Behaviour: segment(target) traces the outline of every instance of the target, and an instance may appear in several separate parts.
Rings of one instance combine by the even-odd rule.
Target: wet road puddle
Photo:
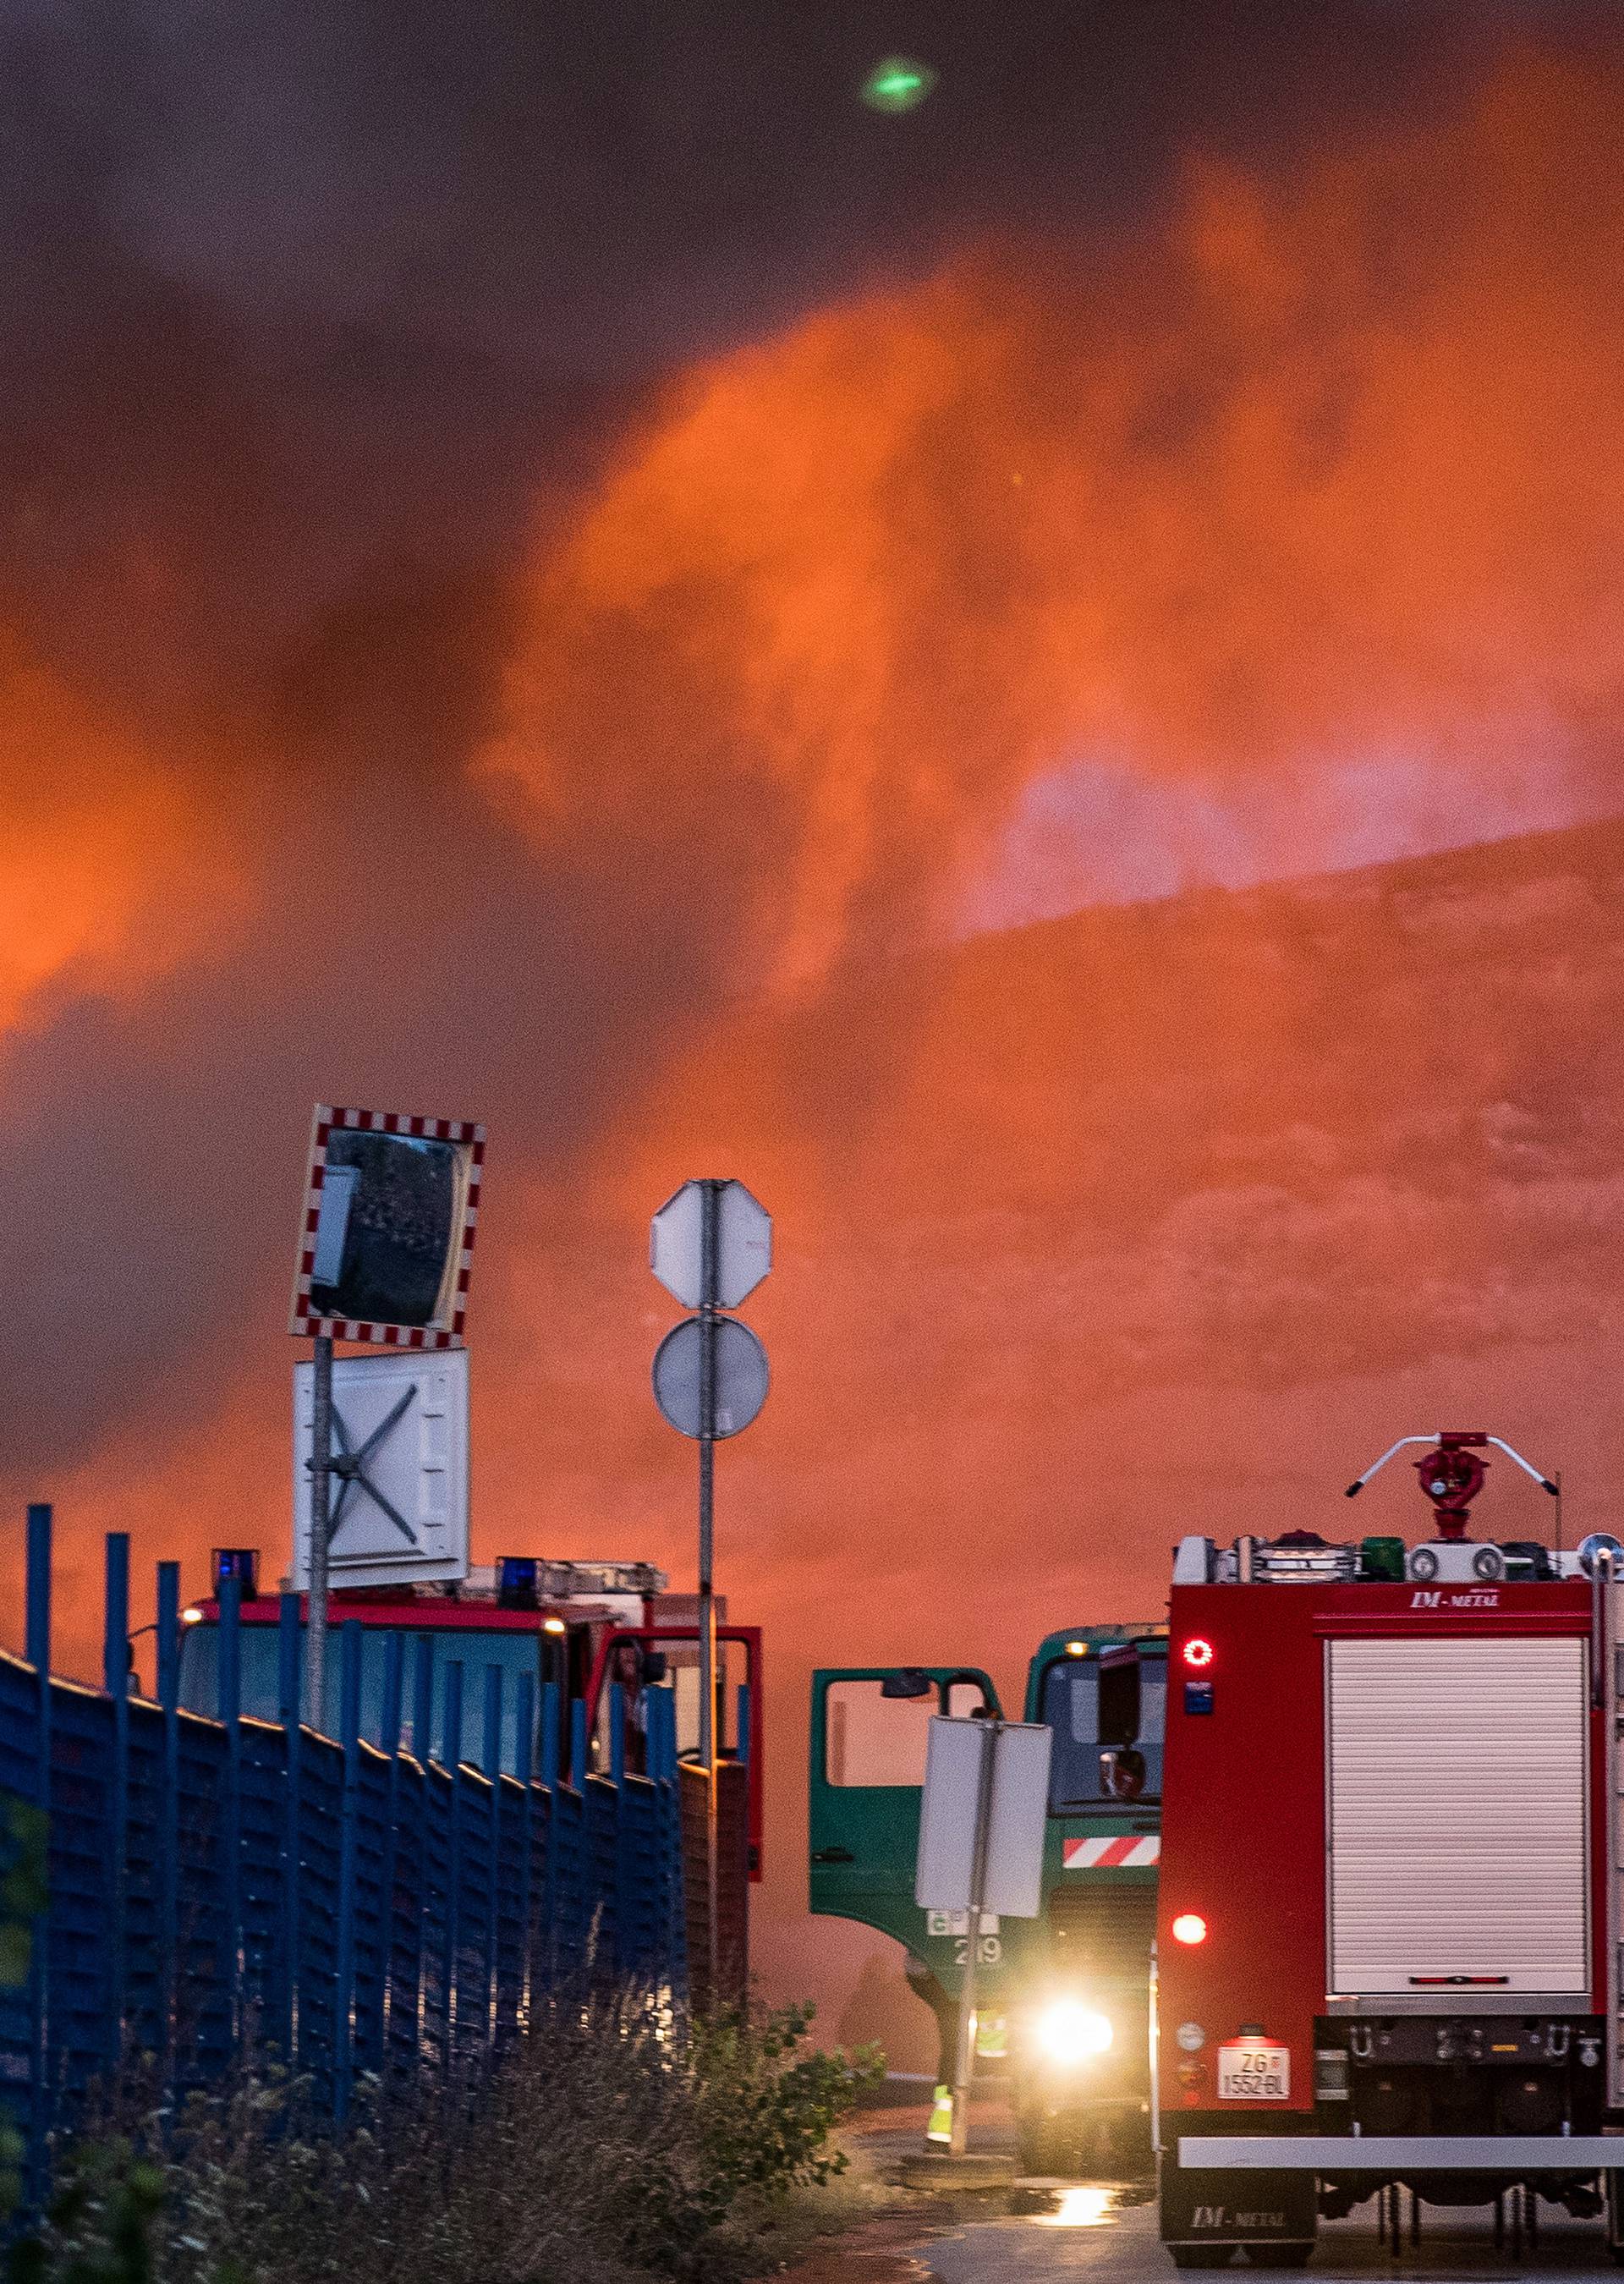
[[[1120,2191],[1097,2185],[1084,2184],[1058,2188],[1052,2209],[1032,2216],[1038,2225],[1051,2227],[1097,2227],[1105,2225],[1113,2218],[1120,2200]]]

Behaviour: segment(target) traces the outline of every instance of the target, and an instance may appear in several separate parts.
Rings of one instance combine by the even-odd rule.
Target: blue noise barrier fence
[[[71,2122],[88,2089],[146,2055],[170,2097],[208,2085],[247,2041],[277,2051],[309,2084],[316,2104],[341,2122],[358,2072],[388,2077],[488,2054],[524,2029],[533,1996],[586,1972],[675,1993],[684,1983],[683,1907],[674,1705],[669,1689],[647,1692],[647,1776],[624,1771],[621,1706],[612,1701],[613,1775],[563,1781],[557,1690],[518,1678],[519,1773],[501,1773],[504,1674],[488,1667],[466,1740],[462,1669],[446,1671],[440,1754],[424,1760],[400,1749],[404,1689],[427,1707],[432,1644],[388,1637],[379,1735],[361,1736],[361,1627],[340,1629],[341,1735],[334,1740],[299,1724],[301,1631],[297,1597],[281,1600],[279,1723],[240,1715],[237,1583],[222,1590],[217,1719],[180,1708],[178,1565],[159,1566],[158,1701],[129,1695],[128,1538],[108,1537],[105,1686],[99,1690],[51,1676],[51,1508],[29,1509],[26,1657],[0,1654],[0,1788],[44,1811],[49,1825],[49,1907],[35,1923],[27,1984],[0,1990],[0,2093],[27,2140],[28,2201],[43,2194],[50,2134]],[[574,1707],[573,1772],[585,1767],[584,1707]]]

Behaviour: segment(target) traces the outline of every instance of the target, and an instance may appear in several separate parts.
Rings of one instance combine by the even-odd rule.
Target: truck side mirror
[[[933,1694],[934,1686],[931,1679],[921,1669],[902,1668],[885,1676],[880,1684],[880,1697],[888,1700],[916,1700]]]
[[[663,1683],[668,1677],[668,1662],[667,1654],[664,1651],[644,1649],[641,1661],[642,1678],[644,1683],[652,1686]]]

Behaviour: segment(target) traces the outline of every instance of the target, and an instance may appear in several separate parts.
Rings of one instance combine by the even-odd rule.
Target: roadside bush
[[[773,2214],[793,2187],[824,2184],[844,2163],[828,2135],[880,2065],[877,2053],[822,2055],[808,2048],[809,2008],[724,2016],[693,2026],[632,1996],[578,1992],[542,2002],[527,2034],[493,2068],[387,2091],[363,2084],[349,2128],[337,2135],[312,2116],[308,2086],[269,2066],[247,2069],[168,2121],[157,2113],[65,2154],[58,2196],[43,2229],[12,2249],[7,2284],[642,2284],[646,2278],[717,2284],[758,2272]]]
[[[40,1811],[9,1792],[0,1792],[0,1988],[20,1988],[28,1980],[32,1949],[32,1922],[46,1904],[47,1826]],[[8,2116],[0,2110],[0,2223],[12,2213],[21,2193],[22,2139]]]

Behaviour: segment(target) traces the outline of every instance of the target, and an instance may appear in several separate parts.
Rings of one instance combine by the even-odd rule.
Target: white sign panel
[[[1042,1855],[1046,1830],[1052,1732],[1047,1725],[1009,1724],[995,1727],[986,1721],[937,1716],[930,1723],[915,1890],[917,1903],[928,1912],[966,1912],[971,1905],[977,1813],[983,1753],[994,1750],[982,1905],[982,1912],[1025,1919],[1041,1916]]]
[[[466,1349],[383,1353],[336,1358],[333,1365],[330,1574],[334,1587],[461,1579],[467,1574],[469,1536],[468,1357]],[[308,1362],[295,1367],[293,1436],[294,1533],[293,1585],[303,1592],[309,1584],[313,1367]]]
[[[730,1179],[720,1185],[718,1195],[718,1288],[715,1304],[725,1309],[737,1308],[769,1273],[771,1266],[771,1219],[743,1184]],[[703,1305],[702,1221],[704,1183],[696,1180],[686,1183],[653,1216],[651,1227],[651,1266],[656,1277],[685,1308]]]

